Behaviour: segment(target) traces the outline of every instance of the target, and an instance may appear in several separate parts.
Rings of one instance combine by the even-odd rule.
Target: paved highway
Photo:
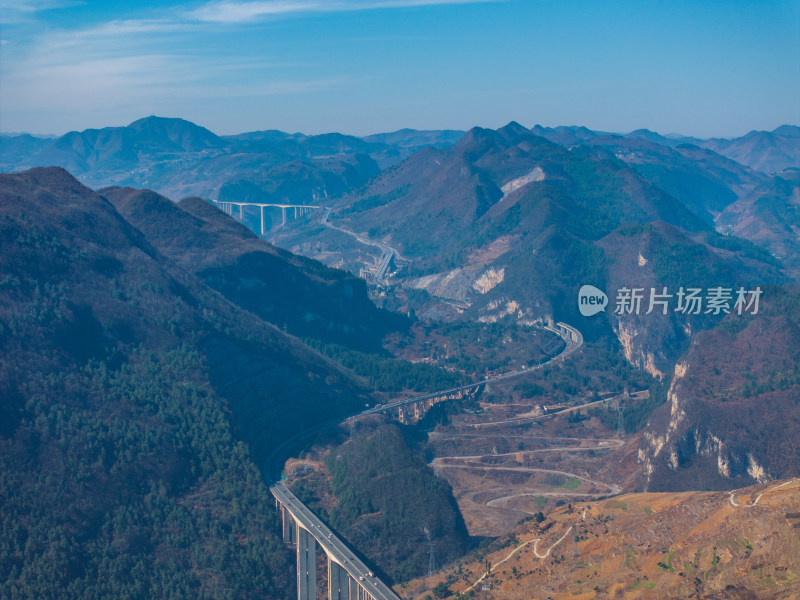
[[[575,328],[559,323],[575,336],[576,340],[552,328],[545,328],[565,338],[566,346],[563,352],[557,356],[542,363],[531,367],[526,367],[488,378],[484,380],[420,396],[395,401],[363,411],[362,415],[374,414],[379,413],[402,406],[437,397],[474,389],[487,383],[500,381],[518,377],[559,361],[576,351],[583,343],[582,335]]]
[[[402,260],[411,262],[406,259],[394,248],[382,242],[378,242],[359,235],[354,232],[348,230],[331,224],[328,219],[332,209],[328,208],[320,220],[322,225],[340,232],[352,237],[362,244],[379,248],[382,252],[377,270],[372,276],[372,282],[376,284],[380,284],[384,282],[391,260],[395,256]]]
[[[289,490],[282,480],[271,487],[271,492],[305,529],[309,531],[330,558],[343,567],[356,582],[362,587],[376,600],[399,600],[398,596],[385,584],[370,572],[367,566],[359,559],[353,553],[346,545]]]
[[[344,568],[352,578],[376,600],[399,600],[398,596],[385,584],[376,577],[370,574],[369,570],[337,536],[294,495],[280,478],[283,463],[292,450],[316,433],[339,423],[341,419],[334,419],[305,430],[279,445],[268,456],[265,467],[267,476],[276,482],[269,488],[273,495],[316,540],[330,558]],[[562,359],[576,350],[582,345],[582,336],[578,331],[564,324],[559,324],[569,333],[564,333],[552,328],[548,329],[562,336],[567,344],[564,351],[556,357],[534,367],[521,369],[486,379],[480,382],[409,399],[402,400],[363,411],[359,415],[369,415],[414,402],[473,388],[491,381],[496,381],[519,376]]]

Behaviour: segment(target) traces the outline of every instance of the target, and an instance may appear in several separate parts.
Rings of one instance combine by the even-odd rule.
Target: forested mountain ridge
[[[232,302],[295,335],[372,351],[379,349],[382,338],[390,331],[401,329],[407,324],[398,315],[377,309],[367,296],[366,283],[361,279],[274,247],[200,198],[186,198],[177,204],[151,191],[126,188],[106,188],[100,192],[161,252],[197,276]]]
[[[54,139],[35,138],[24,135],[0,137],[0,171],[14,171],[41,166],[62,166],[90,187],[123,186],[146,187],[175,199],[193,195],[216,199],[220,193],[226,200],[245,201],[255,194],[293,203],[309,203],[315,195],[324,198],[362,184],[365,179],[382,168],[400,161],[424,146],[446,146],[459,138],[462,132],[406,130],[364,138],[335,133],[317,135],[291,134],[278,131],[256,131],[237,135],[219,136],[202,127],[183,119],[149,116],[124,126],[70,132]]]
[[[287,597],[294,586],[268,493],[256,466],[273,446],[293,431],[354,410],[366,400],[362,386],[343,370],[249,312],[238,308],[158,251],[100,195],[83,186],[62,169],[52,168],[0,176],[0,394],[3,399],[0,438],[0,495],[3,505],[0,540],[0,576],[3,597],[102,598],[166,597],[189,598]]]
[[[420,436],[413,428],[405,429],[394,423],[361,421],[353,428],[348,440],[339,440],[322,461],[292,460],[288,469],[288,482],[295,494],[328,522],[359,551],[370,557],[381,573],[399,583],[421,575],[429,569],[432,549],[438,564],[447,564],[461,557],[470,547],[468,532],[449,485],[429,468],[404,436]]]

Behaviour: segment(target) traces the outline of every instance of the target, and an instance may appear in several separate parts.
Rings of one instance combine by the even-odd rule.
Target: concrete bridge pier
[[[328,558],[328,600],[350,600],[351,578],[347,572],[343,567],[329,557]]]
[[[308,531],[298,525],[297,530],[298,545],[297,550],[297,578],[298,600],[316,600],[316,566],[315,539]]]
[[[291,546],[295,546],[297,539],[296,531],[297,527],[295,520],[289,511],[285,507],[281,506],[282,528],[284,542]]]
[[[298,499],[288,489],[283,482],[278,482],[270,488],[280,506],[284,541],[295,547],[297,566],[297,600],[317,600],[317,575],[316,550],[318,546],[324,551],[327,559],[327,600],[400,600],[396,594],[378,578],[374,576],[360,560],[350,553],[338,538],[316,517],[304,508]]]

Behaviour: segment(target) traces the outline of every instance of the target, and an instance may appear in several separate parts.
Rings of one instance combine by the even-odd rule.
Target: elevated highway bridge
[[[281,210],[282,218],[282,225],[285,225],[287,220],[287,211],[292,208],[294,212],[294,219],[315,210],[322,208],[321,206],[312,205],[296,204],[267,203],[249,202],[218,201],[214,199],[214,203],[222,212],[236,218],[234,207],[238,207],[238,220],[244,221],[244,208],[250,206],[259,208],[260,212],[260,232],[262,236],[266,233],[265,208],[277,208]]]
[[[328,573],[328,600],[400,600],[390,588],[371,572],[365,564],[317,517],[290,491],[282,480],[270,488],[281,514],[284,541],[297,549],[297,587],[299,600],[316,600],[316,544],[320,547],[327,557]]]
[[[267,460],[265,475],[275,482],[270,488],[281,516],[284,542],[295,548],[297,556],[297,584],[298,600],[316,600],[316,546],[320,547],[327,557],[328,575],[328,600],[400,600],[398,596],[367,567],[330,528],[308,509],[289,489],[280,477],[283,464],[292,451],[318,432],[338,424],[341,420],[335,419],[301,432],[274,449]],[[487,383],[514,378],[563,360],[580,348],[584,339],[578,330],[564,323],[554,323],[543,327],[560,336],[565,342],[565,348],[559,355],[540,364],[499,375],[477,382],[422,396],[400,400],[365,410],[354,416],[382,413],[397,415],[398,419],[407,418],[408,411],[423,411],[438,402],[460,397]]]
[[[554,333],[563,339],[566,345],[563,351],[557,356],[537,365],[522,368],[488,378],[484,380],[421,396],[398,400],[387,404],[374,407],[361,413],[362,415],[382,413],[395,417],[400,422],[407,423],[419,418],[426,411],[435,404],[443,401],[460,398],[473,392],[486,383],[506,380],[530,373],[563,360],[578,349],[583,343],[582,334],[576,329],[564,323],[559,322],[544,326],[545,329]]]

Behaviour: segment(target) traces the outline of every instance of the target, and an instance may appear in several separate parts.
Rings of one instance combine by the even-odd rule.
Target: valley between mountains
[[[184,120],[149,117],[121,127],[73,132],[56,139],[0,137],[0,440],[0,598],[287,598],[297,596],[296,555],[285,543],[269,487],[274,453],[292,440],[281,474],[288,488],[402,598],[641,598],[788,599],[800,596],[800,286],[800,134],[794,125],[726,140],[667,137],[644,130],[618,135],[577,127],[527,128],[515,122],[497,129],[402,131],[359,138],[335,133],[315,136],[266,131],[222,137]],[[730,290],[726,309],[679,310],[679,289]],[[588,283],[607,293],[607,309],[585,317],[577,291]],[[620,289],[643,290],[642,310],[616,310]],[[736,311],[737,290],[760,290],[756,310]],[[317,594],[327,594],[327,565],[318,551]],[[317,207],[286,215],[258,204]],[[556,332],[558,322],[576,330],[575,338]],[[647,302],[660,293],[669,310]]]

